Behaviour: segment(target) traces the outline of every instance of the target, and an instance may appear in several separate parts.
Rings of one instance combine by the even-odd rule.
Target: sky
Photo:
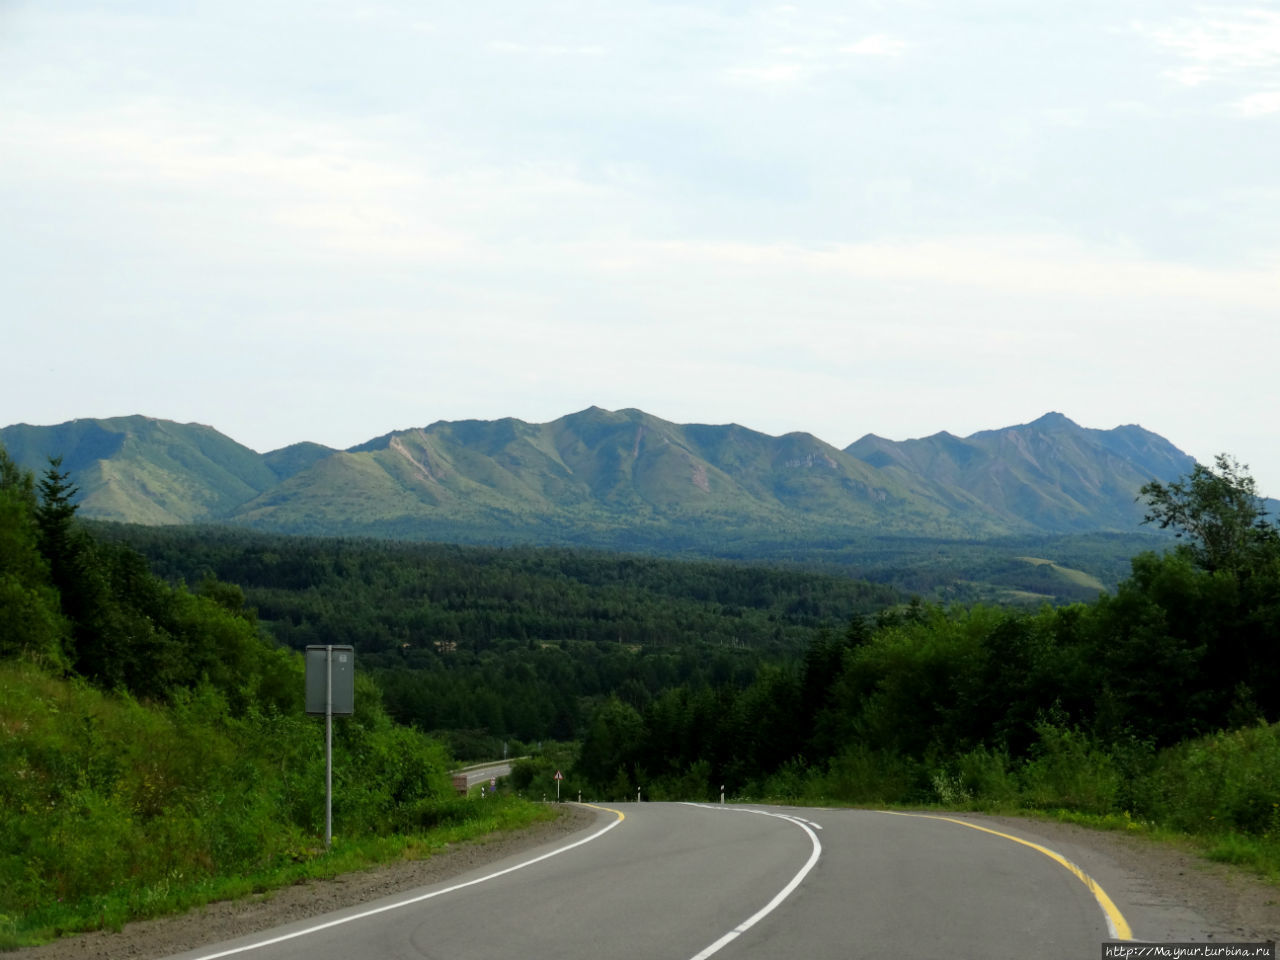
[[[224,0],[0,0],[0,425],[136,414],[209,425],[262,453],[304,439],[344,448],[390,431],[446,420],[508,417],[541,423],[587,407],[638,408],[676,423],[734,423],[775,435],[800,429],[842,448],[867,432],[899,440],[946,431],[962,436],[1060,411],[1086,428],[1139,423],[1206,463],[1223,451],[1248,465],[1263,494],[1280,494],[1280,2],[1185,4],[1182,0],[723,2],[359,2]]]

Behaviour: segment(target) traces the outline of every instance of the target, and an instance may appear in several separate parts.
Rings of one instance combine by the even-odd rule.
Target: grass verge
[[[276,864],[253,873],[233,876],[211,876],[188,879],[178,873],[147,885],[118,885],[111,890],[71,902],[49,903],[21,917],[0,915],[0,951],[39,945],[70,934],[103,929],[118,931],[127,922],[180,913],[214,902],[264,894],[308,880],[325,879],[394,862],[425,859],[455,844],[480,841],[496,832],[521,829],[556,817],[555,808],[512,798],[484,800],[484,811],[418,833],[348,838],[336,836],[328,852],[318,847],[289,862]]]

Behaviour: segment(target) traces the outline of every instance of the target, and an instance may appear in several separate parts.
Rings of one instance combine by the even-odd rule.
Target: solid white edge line
[[[194,960],[216,960],[305,936],[327,929],[418,903],[503,876],[548,859],[597,839],[623,822],[623,816],[617,819],[600,830],[584,838],[536,857],[488,875],[438,890],[346,916],[282,935],[213,953],[200,955]]]
[[[821,854],[822,846],[817,836],[807,823],[793,816],[757,809],[688,803],[688,805],[710,810],[757,814],[787,821],[799,827],[809,836],[813,849],[807,862],[785,887],[776,894],[765,906],[727,933],[695,955],[689,960],[706,960],[749,929],[776,909],[800,884],[817,863]]]

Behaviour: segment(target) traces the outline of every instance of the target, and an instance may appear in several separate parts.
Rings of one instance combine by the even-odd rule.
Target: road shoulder
[[[1137,834],[1092,829],[1068,823],[1031,817],[1000,816],[959,813],[946,815],[996,827],[1029,838],[1066,855],[1075,847],[1092,851],[1114,863],[1127,879],[1126,899],[1159,900],[1199,916],[1215,941],[1251,941],[1280,940],[1280,888],[1238,867],[1210,861],[1190,851]],[[1108,889],[1114,895],[1121,891]]]

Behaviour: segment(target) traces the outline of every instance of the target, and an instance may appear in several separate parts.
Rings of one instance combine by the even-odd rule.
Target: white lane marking
[[[795,824],[809,836],[813,848],[809,859],[796,875],[761,909],[720,938],[693,956],[690,960],[706,960],[774,911],[800,884],[818,862],[822,849],[820,841],[807,822],[794,816],[757,809],[737,807],[724,807],[716,805],[687,804],[704,809],[759,814],[783,820]]]
[[[620,812],[606,808],[597,808],[620,814],[617,819],[602,829],[582,839],[539,856],[485,876],[407,899],[332,920],[303,929],[245,945],[199,956],[196,960],[212,960],[246,952],[304,936],[372,916],[418,903],[503,876],[548,859],[583,845],[596,839],[618,826],[625,818]]]

